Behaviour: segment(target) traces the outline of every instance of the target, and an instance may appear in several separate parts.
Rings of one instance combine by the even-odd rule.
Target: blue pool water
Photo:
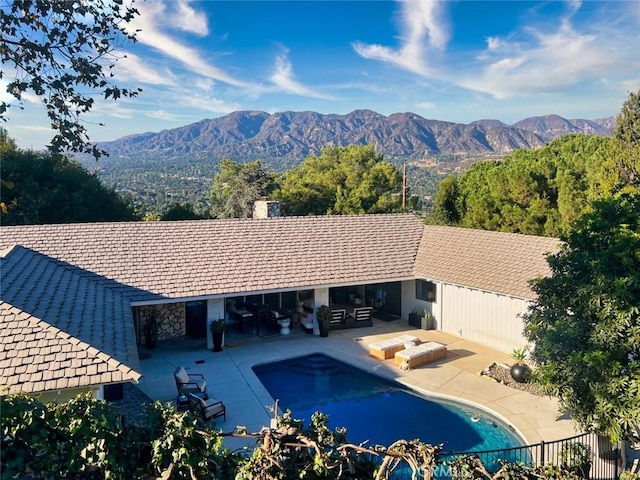
[[[346,427],[349,442],[389,445],[399,439],[419,439],[426,443],[444,444],[443,452],[493,450],[523,445],[522,441],[507,424],[481,410],[459,403],[428,398],[397,383],[369,373],[323,354],[312,354],[281,361],[253,366],[253,371],[273,398],[279,400],[279,406],[282,410],[291,409],[293,417],[303,420],[307,426],[312,414],[317,411],[329,414],[329,428]]]

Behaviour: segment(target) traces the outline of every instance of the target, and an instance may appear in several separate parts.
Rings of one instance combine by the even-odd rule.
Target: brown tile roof
[[[4,394],[10,394],[22,391],[29,393],[130,381],[138,381],[140,375],[114,358],[99,351],[90,345],[47,323],[0,300],[0,391]]]
[[[426,225],[415,265],[414,274],[418,277],[524,298],[533,299],[535,295],[529,287],[528,280],[541,276],[548,276],[550,272],[546,259],[546,254],[556,251],[561,243],[559,239],[526,235],[451,227]]]
[[[0,346],[0,386],[10,386],[12,391],[22,390],[29,392],[125,381],[136,381],[141,376],[133,370],[139,363],[129,299],[120,294],[118,286],[113,282],[23,247],[17,246],[3,253],[0,259],[1,277]]]
[[[412,277],[414,262],[423,229],[423,223],[412,214],[390,214],[385,215],[284,217],[277,218],[171,222],[104,223],[5,227],[0,228],[0,249],[19,244],[136,289],[126,294],[135,300],[153,299],[147,292],[167,298],[177,298],[337,284],[362,283]]]

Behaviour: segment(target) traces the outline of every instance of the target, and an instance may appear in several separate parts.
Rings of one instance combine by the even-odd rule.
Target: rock
[[[516,389],[522,390],[535,395],[542,396],[537,385],[530,383],[517,383],[512,377],[510,373],[510,366],[498,364],[494,362],[479,374],[481,375],[489,377],[497,382]]]

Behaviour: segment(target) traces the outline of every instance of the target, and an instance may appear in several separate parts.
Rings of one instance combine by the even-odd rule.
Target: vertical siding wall
[[[513,349],[523,347],[526,343],[523,333],[523,324],[521,315],[527,311],[529,302],[525,300],[503,295],[452,285],[440,284],[441,318],[437,327],[443,331],[476,342],[507,353],[511,353]]]

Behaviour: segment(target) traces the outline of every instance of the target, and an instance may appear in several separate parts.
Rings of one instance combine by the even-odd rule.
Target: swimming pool
[[[458,402],[428,398],[398,383],[369,373],[324,354],[316,353],[281,361],[252,366],[253,371],[272,397],[279,400],[279,408],[291,410],[294,418],[303,419],[306,426],[315,410],[328,414],[330,428],[346,427],[349,442],[389,445],[399,439],[413,440],[417,438],[426,443],[444,444],[443,452],[493,450],[523,445],[522,441],[510,426],[484,411]]]

